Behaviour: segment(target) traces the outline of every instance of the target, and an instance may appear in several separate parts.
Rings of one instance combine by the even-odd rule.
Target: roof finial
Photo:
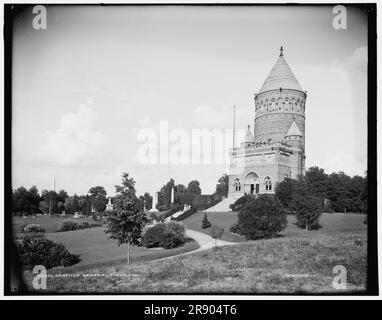
[[[281,46],[280,49],[280,55],[278,56],[282,57],[283,55],[283,49],[284,51],[283,46]]]

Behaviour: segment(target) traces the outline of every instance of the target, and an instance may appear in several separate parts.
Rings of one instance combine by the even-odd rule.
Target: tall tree
[[[305,228],[307,230],[314,230],[319,228],[319,219],[322,213],[323,199],[316,195],[313,195],[305,190],[300,190],[300,192],[296,194],[293,200],[293,209],[294,209],[297,221],[297,225],[301,228]]]
[[[219,178],[218,183],[216,186],[215,194],[217,194],[223,197],[223,196],[227,197],[228,196],[229,182],[229,178],[227,174],[224,174]]]
[[[107,194],[107,193],[104,187],[102,186],[97,186],[90,188],[88,192],[90,195],[90,196],[94,197],[100,195],[106,196]]]
[[[64,203],[61,201],[60,200],[57,204],[58,214],[61,214],[65,208]]]
[[[106,196],[102,195],[97,195],[92,201],[92,205],[95,210],[99,212],[101,212],[105,211],[108,200],[107,200]]]
[[[66,199],[64,204],[66,213],[69,214],[73,214],[80,211],[79,204],[79,199],[77,195],[75,194]]]
[[[86,196],[82,198],[81,214],[87,216],[89,216],[91,213],[91,200],[89,195],[86,195]]]
[[[57,192],[52,190],[48,191],[49,190],[42,190],[42,191],[41,195],[44,201],[48,204],[49,208],[49,214],[52,215],[56,213],[57,211],[57,204],[60,199],[58,196]]]
[[[35,214],[40,212],[39,205],[42,199],[39,194],[38,190],[36,186],[32,186],[28,191],[27,196],[28,199],[27,199],[29,207],[29,212]]]
[[[179,193],[185,193],[186,191],[186,186],[182,184],[179,184],[174,187],[176,192]]]
[[[330,204],[329,208],[328,206],[323,209],[332,210],[336,212],[365,212],[367,204],[367,177],[355,176],[351,177],[342,172],[334,172],[329,175],[325,174],[324,170],[317,167],[313,167],[308,169],[306,176],[301,176],[297,179],[287,179],[277,184],[275,191],[278,198],[286,209],[290,209],[294,198],[299,196],[299,189],[302,184],[306,188],[309,195],[316,197],[315,201],[323,201],[323,203]],[[324,199],[330,200],[325,202]]]
[[[192,180],[194,181],[189,182],[187,189],[187,193],[188,192],[195,195],[200,195],[201,193],[200,183],[196,180]]]
[[[136,196],[135,183],[134,178],[129,178],[129,174],[124,172],[122,175],[122,180],[121,185],[115,186],[116,190],[116,196],[114,199],[114,210],[106,216],[107,227],[104,232],[108,233],[110,238],[117,240],[118,245],[127,244],[127,262],[130,263],[130,245],[139,245],[142,236],[142,232],[144,225],[147,220],[144,212],[139,209],[140,203]]]
[[[107,198],[106,196],[107,194],[105,188],[101,186],[96,186],[91,188],[90,188],[88,192],[90,196],[92,207],[97,211],[105,211],[107,202]]]
[[[145,192],[143,196],[144,203],[145,207],[146,210],[150,210],[152,208],[153,204],[153,197],[149,194],[151,193]]]
[[[284,207],[285,209],[290,210],[292,204],[293,198],[297,191],[300,182],[299,181],[295,179],[285,178],[283,181],[277,184],[275,190],[275,194],[278,199]]]
[[[309,186],[310,192],[320,197],[321,197],[325,198],[326,196],[328,180],[328,176],[324,171],[324,169],[320,168],[316,166],[317,167],[310,167],[306,172],[305,178],[306,178],[307,183]]]
[[[15,212],[19,212],[25,214],[29,214],[30,210],[30,207],[28,199],[28,192],[26,188],[24,187],[20,187],[13,191],[14,206],[13,211]]]
[[[21,187],[13,191],[13,212],[19,212],[25,214],[35,214],[40,212],[39,205],[42,199],[39,194],[38,190],[36,186],[32,186],[28,191],[25,187]]]
[[[39,207],[40,211],[45,215],[47,215],[49,212],[49,204],[44,200],[40,202]]]
[[[57,194],[58,201],[65,202],[65,200],[69,197],[68,193],[64,190],[59,190]]]

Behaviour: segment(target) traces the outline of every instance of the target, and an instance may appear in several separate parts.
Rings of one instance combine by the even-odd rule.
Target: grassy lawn
[[[307,231],[297,228],[293,216],[288,216],[288,226],[278,238],[243,242],[244,239],[229,232],[229,226],[236,221],[236,213],[208,213],[208,219],[212,224],[216,223],[226,229],[224,241],[241,241],[235,245],[193,253],[164,260],[152,260],[192,250],[199,246],[193,241],[188,242],[182,247],[168,250],[160,249],[151,250],[137,247],[132,247],[132,265],[126,266],[126,248],[117,246],[115,242],[107,239],[103,227],[67,232],[46,234],[50,239],[63,243],[73,254],[80,254],[81,262],[77,265],[71,267],[48,270],[48,291],[54,292],[121,293],[285,293],[344,293],[364,290],[366,282],[367,238],[366,227],[363,223],[364,215],[350,214],[323,214],[320,220],[321,228],[315,231]],[[332,287],[333,269],[337,265],[346,266],[348,287],[344,292]],[[187,227],[208,234],[209,230],[201,230],[202,213],[197,213],[184,221]],[[30,272],[25,272],[26,285],[30,286],[33,276]]]
[[[94,275],[88,278],[81,273],[73,273],[71,278],[61,278],[56,276],[61,270],[50,270],[47,285],[50,292],[102,292],[125,293],[275,293],[344,293],[332,287],[333,275],[333,266],[342,265],[346,267],[348,287],[345,292],[363,291],[365,287],[366,275],[366,232],[347,232],[342,234],[336,233],[331,234],[317,233],[312,233],[310,237],[283,237],[267,240],[251,241],[230,246],[194,253],[165,260],[134,264],[129,266],[122,264],[111,266],[88,268],[85,273]],[[27,283],[30,284],[33,275],[27,274]]]
[[[318,230],[306,232],[305,230],[298,228],[295,224],[296,220],[294,216],[290,215],[287,216],[288,220],[288,224],[285,230],[280,234],[285,237],[295,237],[307,235],[322,234],[333,234],[346,232],[363,231],[367,231],[367,225],[363,224],[364,215],[360,214],[324,214],[320,217],[320,225],[323,227]],[[224,228],[222,239],[226,241],[237,242],[242,242],[246,241],[245,237],[232,233],[229,230],[232,225],[237,221],[237,212],[212,212],[206,214],[211,224],[216,224]],[[183,221],[187,228],[209,234],[211,228],[203,229],[201,227],[204,213],[198,212]]]
[[[28,224],[39,224],[44,230],[45,228],[46,233],[56,232],[59,225],[62,221],[69,220],[79,223],[85,222],[94,223],[100,223],[99,221],[95,221],[90,217],[78,218],[74,219],[72,215],[67,215],[64,217],[60,217],[45,215],[40,216],[36,216],[35,218],[29,217],[24,218],[20,217],[13,217],[12,221],[13,225],[13,229],[15,233],[20,232],[21,225]]]
[[[207,217],[210,223],[213,225],[215,224],[225,229],[222,238],[222,240],[233,242],[241,242],[246,241],[245,237],[232,233],[229,230],[232,225],[237,221],[237,212],[210,212],[212,213],[207,213]],[[210,235],[210,228],[202,229],[202,220],[205,213],[198,212],[182,221],[188,229],[194,230],[205,233]]]
[[[15,233],[19,232],[22,225],[29,223],[38,224],[46,230],[46,236],[55,242],[61,243],[72,253],[80,256],[81,261],[74,266],[64,268],[70,270],[81,270],[91,266],[112,265],[120,263],[126,263],[127,259],[127,246],[118,246],[115,240],[108,239],[108,235],[104,233],[104,227],[98,227],[73,231],[59,232],[55,232],[60,223],[65,220],[69,220],[81,223],[86,221],[92,223],[101,223],[94,221],[91,217],[74,219],[72,215],[68,215],[64,217],[36,216],[36,218],[28,217],[29,218],[15,217],[13,220],[13,229]],[[131,246],[131,263],[153,260],[170,256],[198,249],[199,245],[192,239],[187,239],[187,242],[182,246],[172,249],[163,249],[161,248],[147,249],[143,247]]]
[[[104,233],[104,227],[97,227],[88,229],[55,233],[50,233],[46,234],[47,238],[59,243],[64,244],[67,249],[73,254],[80,255],[81,262],[74,266],[65,268],[65,270],[69,269],[76,270],[82,269],[89,266],[112,265],[120,263],[126,263],[127,259],[127,245],[118,246],[115,240],[107,239],[108,235]],[[184,245],[173,249],[165,249],[159,248],[147,249],[143,247],[131,246],[131,263],[157,259],[197,249],[200,246],[194,241],[189,239]]]

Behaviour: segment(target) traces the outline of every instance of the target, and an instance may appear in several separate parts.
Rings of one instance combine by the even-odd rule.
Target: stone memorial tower
[[[252,133],[249,125],[244,140],[238,148],[234,146],[230,151],[229,189],[228,197],[237,198],[245,194],[255,194],[274,193],[275,185],[286,177],[295,178],[301,174],[305,174],[305,104],[307,95],[300,85],[284,57],[283,47],[281,47],[279,56],[276,62],[258,93],[254,97],[255,105],[254,129]]]

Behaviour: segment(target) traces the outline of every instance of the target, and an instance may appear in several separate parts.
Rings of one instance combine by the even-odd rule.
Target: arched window
[[[264,179],[265,189],[267,191],[271,191],[272,189],[272,181],[270,177],[268,176]]]
[[[277,106],[276,108],[276,100],[273,98],[271,101],[271,106],[270,110],[271,112],[275,110],[276,110]]]
[[[241,191],[241,184],[239,179],[237,178],[236,178],[233,183],[234,189],[236,192]]]

